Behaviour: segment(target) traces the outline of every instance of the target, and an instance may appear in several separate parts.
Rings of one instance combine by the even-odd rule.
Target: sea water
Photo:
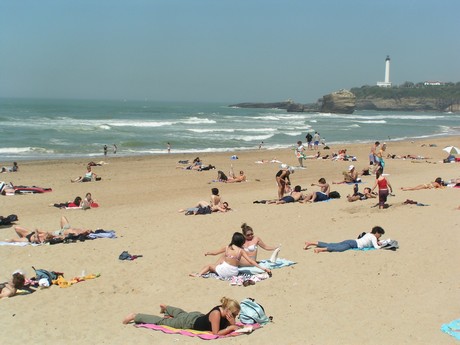
[[[364,143],[435,137],[460,134],[460,115],[437,112],[404,112],[358,111],[352,114],[304,113],[291,113],[277,109],[253,109],[230,107],[226,104],[137,101],[51,100],[0,99],[0,164],[16,160],[33,160],[84,157],[98,159],[103,156],[103,146],[108,145],[108,155],[113,154],[114,143],[117,147],[117,154],[126,156],[163,154],[167,153],[167,142],[171,143],[171,153],[231,152],[258,148],[262,141],[264,149],[287,148],[293,146],[299,140],[305,141],[306,132],[318,131],[328,144]]]

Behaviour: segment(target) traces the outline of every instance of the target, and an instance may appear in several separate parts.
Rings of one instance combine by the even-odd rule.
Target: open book
[[[254,326],[247,325],[249,326],[245,326],[234,331],[236,333],[250,333],[254,330],[253,327]]]

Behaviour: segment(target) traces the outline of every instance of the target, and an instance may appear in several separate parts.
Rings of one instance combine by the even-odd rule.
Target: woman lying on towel
[[[272,273],[269,269],[261,267],[257,262],[250,258],[243,248],[246,239],[245,238],[242,233],[235,232],[232,237],[231,243],[227,246],[215,251],[205,253],[205,256],[223,254],[216,264],[204,266],[199,273],[189,274],[193,277],[199,277],[207,273],[213,272],[218,274],[222,278],[229,278],[238,275],[238,267],[241,266],[241,261],[244,259],[249,265],[254,266],[270,274]]]
[[[414,187],[401,187],[401,190],[404,191],[409,191],[427,189],[433,189],[443,188],[443,182],[441,177],[439,177],[435,179],[435,181],[426,184],[422,184]]]
[[[12,279],[8,282],[2,283],[0,285],[0,299],[3,298],[11,297],[15,295],[16,295],[18,289],[22,289],[24,286],[25,282],[25,278],[23,274],[19,272],[17,272],[12,275]]]
[[[355,240],[347,240],[337,243],[313,242],[305,242],[304,250],[308,250],[310,246],[317,246],[314,250],[315,253],[326,252],[342,252],[351,249],[357,248],[361,249],[366,248],[372,248],[372,247],[377,249],[381,248],[379,240],[381,236],[385,233],[384,229],[379,226],[372,227],[371,233],[367,233],[362,237]]]
[[[66,217],[61,217],[60,226],[61,226],[60,230],[50,232],[39,230],[32,231],[22,227],[18,226],[15,227],[15,230],[19,238],[8,240],[5,242],[18,242],[41,243],[46,242],[52,239],[59,238],[64,238],[69,235],[86,235],[92,232],[92,230],[86,229],[80,229],[71,227]]]
[[[191,208],[183,209],[178,210],[179,213],[184,212],[185,212],[185,215],[203,215],[210,214],[214,212],[221,212],[225,213],[226,212],[231,211],[231,209],[228,204],[227,202],[220,203],[216,205],[210,205],[208,202],[204,201],[200,201],[196,206]]]
[[[128,314],[123,320],[123,324],[127,324],[133,322],[139,325],[143,323],[168,326],[179,329],[191,329],[201,331],[210,331],[215,335],[226,335],[240,328],[234,323],[240,311],[240,306],[238,301],[224,297],[220,301],[221,305],[215,306],[206,314],[199,312],[186,312],[179,308],[160,304],[160,313],[165,316],[159,316],[146,314],[132,313]]]
[[[81,204],[82,200],[82,198],[78,196],[73,200],[75,201],[70,201],[63,203],[58,203],[52,204],[49,206],[53,206],[59,208],[79,208]]]

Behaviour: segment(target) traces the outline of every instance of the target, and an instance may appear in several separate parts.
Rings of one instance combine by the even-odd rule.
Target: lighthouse
[[[382,87],[391,87],[390,76],[390,58],[388,54],[385,60],[385,81],[383,82],[377,82],[377,86]]]

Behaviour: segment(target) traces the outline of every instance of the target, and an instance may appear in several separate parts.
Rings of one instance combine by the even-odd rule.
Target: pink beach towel
[[[147,328],[152,330],[161,331],[168,334],[178,334],[187,336],[192,337],[197,337],[204,340],[212,340],[222,338],[237,336],[241,335],[246,333],[233,332],[225,336],[215,335],[210,332],[206,331],[201,331],[189,329],[183,330],[185,329],[177,329],[169,326],[150,324],[138,324],[134,326],[136,327],[143,328]],[[261,327],[259,324],[250,325],[254,331],[255,330]],[[244,326],[249,326],[247,325],[238,324]]]

